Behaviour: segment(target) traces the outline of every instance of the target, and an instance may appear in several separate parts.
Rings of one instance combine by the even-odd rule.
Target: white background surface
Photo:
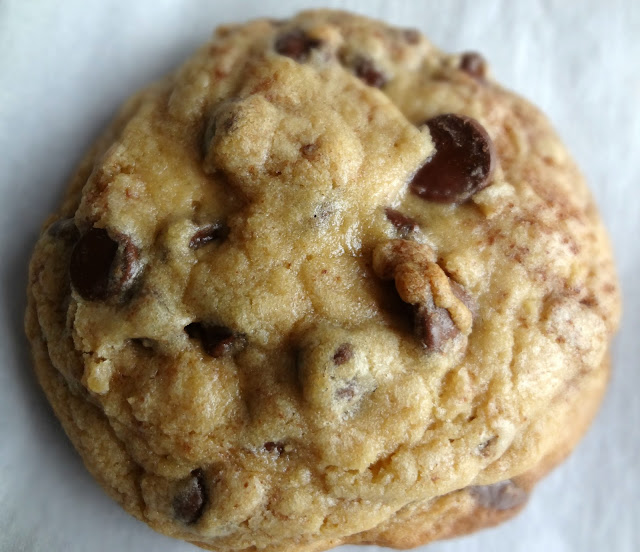
[[[194,547],[158,535],[120,510],[93,482],[62,432],[34,379],[22,327],[28,258],[42,220],[58,204],[67,178],[85,150],[122,101],[142,85],[170,70],[204,40],[217,24],[261,16],[284,17],[300,9],[323,3],[291,0],[181,1],[54,1],[0,0],[0,301],[0,551],[74,552],[191,551]],[[614,378],[597,421],[572,458],[541,484],[524,513],[505,526],[427,548],[431,552],[518,551],[640,551],[640,335],[640,38],[640,3],[636,1],[394,1],[325,1],[323,5],[354,10],[424,31],[438,45],[452,51],[476,49],[487,55],[497,79],[534,101],[547,112],[588,177],[613,239],[624,289],[625,311],[622,329],[614,345]]]

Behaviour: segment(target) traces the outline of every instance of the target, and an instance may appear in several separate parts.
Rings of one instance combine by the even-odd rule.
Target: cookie
[[[133,97],[90,151],[72,179],[61,207],[45,224],[31,260],[26,323],[38,378],[62,425],[98,483],[130,513],[160,532],[214,551],[316,551],[347,543],[408,547],[498,524],[523,508],[534,484],[570,452],[597,411],[609,374],[608,349],[620,317],[619,290],[608,239],[583,178],[546,119],[533,106],[497,85],[479,53],[443,54],[418,33],[342,12],[313,10],[286,21],[261,20],[217,29],[215,37],[174,73]]]

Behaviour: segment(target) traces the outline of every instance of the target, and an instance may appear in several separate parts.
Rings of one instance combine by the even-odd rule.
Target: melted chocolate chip
[[[358,58],[354,68],[356,76],[370,86],[377,88],[382,88],[386,83],[388,79],[374,64],[372,61],[366,58]]]
[[[416,308],[415,321],[415,326],[417,334],[422,341],[427,350],[435,352],[441,352],[446,342],[454,338],[460,333],[449,313],[446,309],[434,306],[430,308],[420,307]]]
[[[391,208],[386,208],[385,213],[388,219],[398,231],[398,234],[403,238],[407,237],[419,228],[417,222],[400,212]]]
[[[107,230],[100,228],[92,228],[83,235],[75,246],[71,256],[70,267],[70,276],[73,287],[86,300],[105,300],[111,297],[122,293],[131,286],[139,270],[138,261],[139,255],[137,249],[130,239],[123,235],[118,235],[118,241],[111,238]]]
[[[109,287],[111,270],[118,248],[118,243],[110,238],[105,229],[93,228],[84,234],[76,245],[72,253],[70,265],[70,275],[73,286],[83,298],[90,300],[103,300],[109,296]]]
[[[495,154],[493,144],[485,129],[474,119],[453,114],[444,114],[431,119],[426,122],[435,145],[436,150],[432,157],[418,170],[411,183],[412,192],[427,200],[449,203],[458,203],[466,201],[477,192],[487,186],[493,172],[495,163]]]
[[[234,333],[232,330],[224,326],[206,324],[198,322],[194,322],[185,327],[186,332],[190,338],[197,339],[201,341],[204,351],[210,356],[217,358],[232,354],[244,346],[245,342],[245,338],[243,335]]]
[[[193,470],[189,477],[182,482],[180,488],[174,498],[172,504],[174,514],[175,518],[185,524],[192,524],[198,521],[202,515],[207,502],[207,489],[206,491],[204,472],[200,469]]]
[[[75,243],[80,237],[80,232],[76,226],[73,218],[61,219],[56,221],[49,226],[46,233],[51,236],[65,241],[71,243]]]
[[[295,29],[281,35],[277,38],[274,46],[277,53],[291,58],[298,62],[303,62],[307,60],[312,49],[320,48],[322,41],[310,37],[302,29]]]
[[[482,55],[476,52],[467,52],[462,55],[460,62],[460,69],[479,81],[485,80],[487,69],[487,65],[485,60]]]
[[[267,452],[272,453],[276,452],[278,456],[282,455],[284,452],[285,448],[284,444],[277,442],[279,443],[273,442],[268,442],[263,445],[263,447]]]
[[[354,355],[354,351],[353,346],[349,343],[342,343],[338,348],[333,356],[333,360],[334,364],[338,366],[343,364],[351,360]]]
[[[229,228],[225,225],[221,223],[215,223],[199,230],[193,235],[189,243],[189,247],[192,249],[197,249],[214,241],[226,238],[229,232]]]
[[[482,507],[497,510],[507,510],[524,504],[528,498],[528,493],[523,489],[510,480],[506,480],[490,485],[468,487],[471,494]]]

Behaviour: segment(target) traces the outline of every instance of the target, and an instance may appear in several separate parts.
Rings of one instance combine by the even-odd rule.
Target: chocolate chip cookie
[[[263,20],[221,28],[183,67],[130,99],[76,171],[59,210],[45,224],[31,260],[26,326],[40,383],[69,436],[96,480],[129,512],[158,531],[214,551],[318,551],[349,542],[409,547],[498,523],[522,509],[534,484],[572,450],[598,408],[609,372],[608,349],[620,315],[618,283],[606,234],[582,177],[546,119],[533,106],[497,85],[479,53],[443,54],[418,33],[342,12],[313,10],[284,21]]]

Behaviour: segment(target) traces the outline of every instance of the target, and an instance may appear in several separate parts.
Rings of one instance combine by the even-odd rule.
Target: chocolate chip
[[[200,469],[193,470],[189,477],[181,482],[180,487],[173,500],[172,505],[175,518],[185,524],[192,524],[198,521],[202,515],[208,499],[206,490],[204,472]]]
[[[284,452],[285,448],[284,444],[280,443],[272,442],[268,442],[263,445],[263,447],[267,452],[272,453],[276,452],[278,456],[282,455]]]
[[[460,69],[479,81],[485,80],[487,69],[487,65],[483,56],[476,52],[467,52],[462,55],[460,61]]]
[[[75,246],[71,256],[70,267],[70,276],[72,284],[76,290],[85,300],[104,300],[120,294],[128,289],[132,284],[139,270],[139,254],[137,249],[128,237],[118,234],[117,241],[111,238],[106,229],[100,228],[92,228],[83,235]]]
[[[411,182],[411,190],[424,199],[438,202],[457,203],[465,201],[477,192],[487,186],[493,172],[495,163],[495,153],[492,141],[484,128],[474,119],[453,114],[444,114],[431,119],[426,122],[437,150],[418,171]]]
[[[60,219],[51,224],[47,229],[47,234],[51,236],[65,241],[71,243],[75,243],[80,237],[80,232],[76,226],[73,218],[69,218],[67,219]]]
[[[411,234],[418,230],[419,227],[416,221],[398,211],[391,208],[386,208],[385,213],[387,218],[398,231],[398,233],[402,238],[406,238]]]
[[[434,306],[429,308],[422,306],[418,306],[415,310],[415,326],[418,336],[422,341],[427,350],[435,352],[441,352],[446,342],[456,337],[460,332],[453,321],[449,313],[446,309]]]
[[[211,325],[198,322],[194,322],[185,327],[186,332],[190,338],[199,339],[201,342],[205,352],[210,356],[217,358],[235,353],[245,345],[245,336],[241,334],[237,334],[227,327],[218,325]]]
[[[225,225],[221,223],[215,223],[199,230],[193,235],[189,243],[189,247],[192,249],[198,249],[203,246],[208,244],[208,243],[226,238],[229,232],[229,228]]]
[[[322,41],[310,37],[302,29],[295,29],[279,36],[276,40],[275,45],[275,49],[277,53],[291,58],[298,62],[303,62],[307,60],[312,49],[320,48]]]
[[[528,493],[523,489],[510,480],[506,480],[490,485],[468,487],[471,494],[482,507],[497,510],[507,510],[524,504],[528,498]]]
[[[338,366],[344,364],[352,359],[354,355],[354,351],[353,346],[349,343],[342,343],[338,348],[333,356],[333,360],[334,364]]]
[[[184,328],[188,336],[193,339],[200,339],[203,325],[197,322],[193,322],[188,325]]]
[[[366,58],[358,58],[355,64],[354,70],[357,77],[358,77],[370,86],[377,88],[382,88],[387,81],[387,77],[376,67],[372,61]]]

